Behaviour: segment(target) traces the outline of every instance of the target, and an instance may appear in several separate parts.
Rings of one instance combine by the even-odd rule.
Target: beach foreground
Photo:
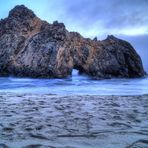
[[[46,95],[6,93],[0,93],[0,148],[6,147],[17,148],[23,147],[26,148],[38,148],[42,147],[61,148],[117,148],[129,148],[138,147],[138,146],[143,148],[148,146],[148,95],[134,96],[97,96],[93,95],[69,96],[54,95],[50,94]]]

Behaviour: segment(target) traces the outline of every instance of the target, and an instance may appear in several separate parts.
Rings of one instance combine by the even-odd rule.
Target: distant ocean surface
[[[19,93],[48,94],[69,95],[139,95],[148,94],[148,76],[144,77],[145,78],[127,79],[117,79],[97,80],[93,80],[86,76],[80,75],[79,75],[77,70],[73,70],[73,74],[72,77],[67,78],[63,79],[39,79],[25,78],[5,77],[1,77],[0,80],[0,92],[10,92]]]

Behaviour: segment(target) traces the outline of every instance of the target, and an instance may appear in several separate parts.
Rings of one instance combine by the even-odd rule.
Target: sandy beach
[[[61,148],[119,148],[131,148],[141,146],[142,148],[146,148],[148,144],[148,95],[134,96],[102,96],[88,95],[78,96],[74,95],[68,96],[46,94],[48,95],[25,94],[4,93],[0,93],[0,148],[18,148],[22,147],[27,148],[38,148],[42,147]]]

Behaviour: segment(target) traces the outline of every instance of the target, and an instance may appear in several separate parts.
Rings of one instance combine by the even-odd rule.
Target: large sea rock
[[[30,10],[23,5],[16,6],[16,7],[10,11],[8,17],[0,21],[0,75],[3,76],[12,75],[22,77],[47,77],[52,78],[56,77],[61,78],[71,75],[73,69],[77,69],[82,73],[84,73],[95,78],[125,77],[140,77],[144,76],[144,71],[141,59],[132,46],[127,42],[117,38],[113,36],[108,36],[104,41],[99,41],[95,38],[94,40],[82,37],[79,33],[74,32],[70,32],[66,29],[64,24],[56,21],[50,24],[45,21],[43,21],[39,18]]]

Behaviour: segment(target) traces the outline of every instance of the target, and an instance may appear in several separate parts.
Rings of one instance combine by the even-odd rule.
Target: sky
[[[24,4],[24,5],[33,10],[38,17],[51,23],[56,20],[64,23],[69,31],[76,31],[80,33],[85,37],[93,38],[96,36],[100,39],[104,39],[108,35],[112,34],[116,36],[129,41],[136,49],[142,58],[145,68],[148,72],[148,61],[147,59],[148,55],[148,51],[147,47],[148,43],[148,0],[1,0],[0,9],[0,18],[4,18],[8,16],[8,12],[16,5]]]

